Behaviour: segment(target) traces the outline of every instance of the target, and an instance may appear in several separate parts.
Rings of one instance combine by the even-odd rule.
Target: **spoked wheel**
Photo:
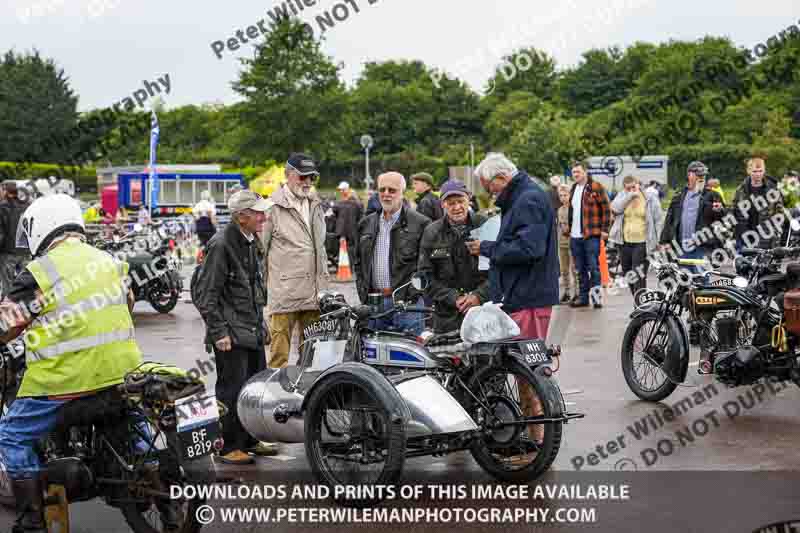
[[[120,508],[125,520],[135,533],[198,533],[203,525],[197,520],[197,510],[205,503],[205,499],[199,498],[188,499],[184,498],[173,499],[139,493],[133,488],[131,496]],[[138,486],[169,493],[171,485],[190,485],[186,479],[180,482],[170,481],[165,481],[156,469],[139,480]],[[207,456],[201,459],[193,461],[193,468],[202,468],[201,462],[207,462],[207,469],[213,473],[214,467],[211,456]]]
[[[556,458],[561,442],[562,422],[520,425],[501,425],[505,423],[519,421],[530,416],[559,417],[564,413],[563,397],[554,378],[541,376],[520,363],[508,361],[502,367],[488,366],[478,370],[470,379],[469,387],[478,400],[473,400],[472,414],[482,427],[491,428],[488,434],[472,446],[471,453],[482,468],[500,481],[523,482],[534,480],[547,470]]]
[[[401,475],[405,457],[406,438],[404,422],[392,419],[389,407],[381,402],[360,377],[347,374],[335,374],[314,389],[309,399],[305,420],[306,454],[315,477],[332,488],[338,485],[345,485],[368,488],[374,485],[390,485],[396,483]],[[379,493],[365,498],[344,496],[335,500],[340,504],[357,506],[373,504],[384,498]]]
[[[659,401],[673,392],[678,384],[676,379],[670,378],[666,370],[670,353],[677,348],[680,341],[671,334],[669,324],[656,318],[650,318],[642,320],[635,320],[630,323],[627,329],[623,340],[621,358],[623,374],[629,387],[639,398],[649,401]]]

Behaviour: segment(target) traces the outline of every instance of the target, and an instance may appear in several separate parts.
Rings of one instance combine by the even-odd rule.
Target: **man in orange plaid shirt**
[[[571,301],[570,307],[588,307],[590,303],[590,293],[600,295],[599,288],[601,284],[599,261],[601,239],[607,239],[610,226],[610,204],[608,195],[603,185],[592,180],[588,175],[584,164],[579,162],[572,166],[572,175],[575,180],[570,195],[569,221],[570,225],[570,247],[579,277],[580,294]],[[603,308],[599,296],[592,302],[595,309]]]

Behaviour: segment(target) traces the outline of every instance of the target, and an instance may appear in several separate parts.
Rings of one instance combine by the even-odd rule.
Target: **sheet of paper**
[[[315,350],[312,367],[308,371],[323,371],[335,365],[343,362],[344,354],[347,342],[347,340],[338,340],[334,341],[320,341],[315,344]]]
[[[501,223],[501,215],[495,215],[487,220],[484,224],[470,232],[470,237],[482,241],[496,241],[498,236]],[[479,270],[484,271],[489,270],[490,264],[490,259],[484,256],[479,256]]]

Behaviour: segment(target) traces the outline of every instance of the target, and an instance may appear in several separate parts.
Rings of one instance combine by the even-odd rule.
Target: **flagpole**
[[[160,188],[156,182],[157,178],[156,164],[157,148],[159,142],[160,132],[157,116],[155,110],[152,110],[151,130],[150,141],[150,158],[148,184],[148,206],[149,218],[152,223],[153,218],[152,215],[153,207],[155,202],[154,197],[158,195]]]

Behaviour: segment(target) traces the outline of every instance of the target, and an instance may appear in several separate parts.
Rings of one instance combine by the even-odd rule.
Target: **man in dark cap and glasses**
[[[326,227],[323,204],[311,187],[319,175],[315,162],[310,156],[300,153],[292,153],[288,159],[285,168],[286,184],[271,195],[274,204],[267,213],[267,220],[261,237],[266,260],[266,274],[269,297],[267,311],[270,317],[271,344],[269,366],[273,368],[283,368],[288,364],[293,333],[297,327],[300,331],[299,343],[303,342],[302,330],[311,323],[319,319],[318,293],[328,288],[329,277],[325,247]]]

